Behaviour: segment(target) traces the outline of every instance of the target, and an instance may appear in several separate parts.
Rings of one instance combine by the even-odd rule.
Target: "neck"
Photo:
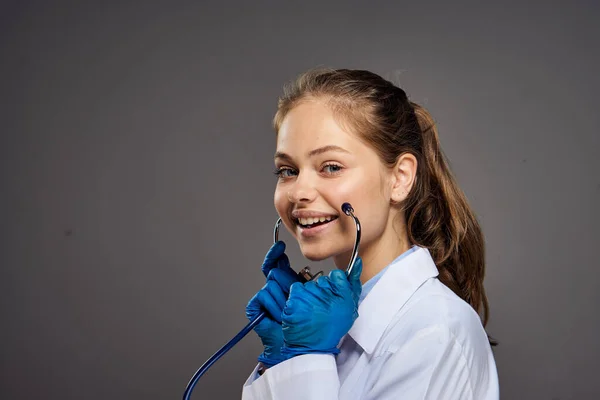
[[[411,247],[405,227],[404,223],[396,225],[389,223],[382,235],[372,241],[361,244],[359,251],[359,255],[362,259],[363,268],[361,276],[361,281],[363,284],[376,275],[387,266],[396,258]],[[334,261],[337,268],[344,269],[346,268],[351,256],[351,251],[334,257]]]

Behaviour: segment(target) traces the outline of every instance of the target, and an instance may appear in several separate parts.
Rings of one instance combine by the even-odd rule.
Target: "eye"
[[[327,173],[328,174],[333,175],[337,174],[341,172],[343,168],[341,165],[335,164],[329,163],[331,164],[327,164],[323,167],[323,171]]]
[[[274,174],[280,178],[287,178],[293,176],[298,173],[294,169],[287,167],[278,167],[274,172]]]

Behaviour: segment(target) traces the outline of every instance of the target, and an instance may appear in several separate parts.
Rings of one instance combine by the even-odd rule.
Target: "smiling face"
[[[311,100],[301,102],[287,113],[278,131],[275,164],[279,175],[274,197],[274,204],[285,226],[297,239],[304,257],[314,261],[333,257],[338,268],[344,268],[349,259],[356,233],[354,221],[340,210],[344,202],[350,202],[362,226],[361,256],[365,265],[365,255],[372,253],[370,259],[385,252],[387,262],[398,255],[400,241],[398,229],[394,229],[394,218],[397,214],[391,203],[398,189],[398,180],[392,169],[385,166],[373,149],[338,123],[331,110],[323,101]]]

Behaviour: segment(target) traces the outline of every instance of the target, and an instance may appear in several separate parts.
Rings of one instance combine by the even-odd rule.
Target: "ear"
[[[415,156],[410,153],[403,153],[398,159],[394,167],[393,166],[391,185],[391,200],[395,203],[399,203],[406,199],[416,179],[417,167],[417,161]]]

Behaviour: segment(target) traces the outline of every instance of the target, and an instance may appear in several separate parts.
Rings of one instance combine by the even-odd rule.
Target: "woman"
[[[488,318],[488,304],[484,289],[484,241],[479,224],[445,162],[433,121],[425,109],[410,101],[403,90],[368,70],[320,70],[307,71],[288,87],[279,102],[274,124],[277,133],[275,206],[286,228],[295,236],[305,257],[314,261],[332,257],[338,269],[315,281],[301,283],[290,267],[283,242],[276,243],[268,252],[262,267],[268,282],[248,303],[247,314],[251,319],[264,309],[268,315],[255,329],[265,347],[257,367],[243,387],[243,399],[499,399],[496,365],[484,327]],[[342,214],[340,206],[349,201],[362,225],[361,251],[348,278],[343,271],[350,259],[355,236],[354,220]]]

